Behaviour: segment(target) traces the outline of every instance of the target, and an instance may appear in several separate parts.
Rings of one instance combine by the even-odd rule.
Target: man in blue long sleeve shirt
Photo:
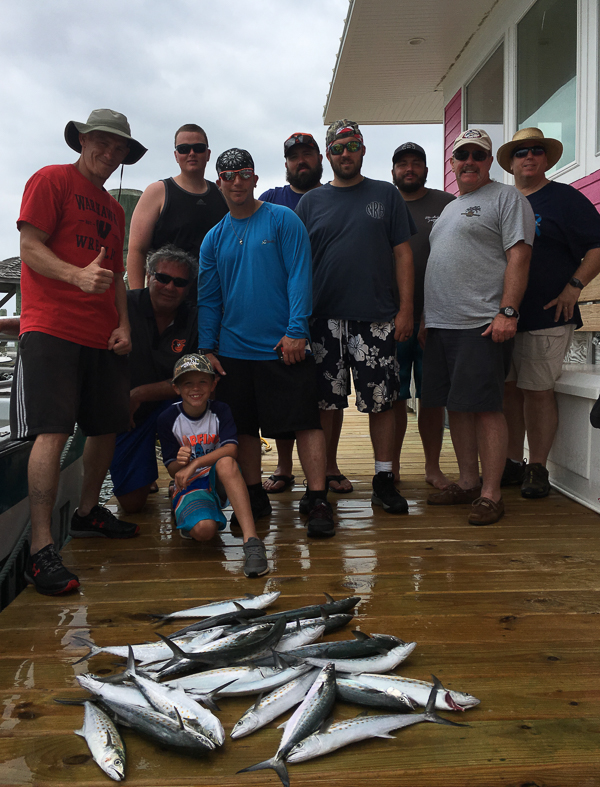
[[[308,504],[302,511],[308,514],[308,536],[325,537],[334,535],[334,524],[325,486],[325,440],[320,426],[314,359],[304,350],[309,334],[308,321],[312,308],[312,269],[310,243],[304,226],[291,210],[255,199],[254,192],[258,178],[254,172],[254,163],[248,151],[233,148],[220,155],[217,161],[218,184],[231,212],[206,235],[201,248],[198,290],[199,346],[221,376],[216,396],[230,406],[238,429],[239,443],[238,459],[248,488],[255,520],[272,512],[268,497],[261,484],[261,458],[259,433],[272,438],[292,431],[296,433],[299,456],[308,482]]]

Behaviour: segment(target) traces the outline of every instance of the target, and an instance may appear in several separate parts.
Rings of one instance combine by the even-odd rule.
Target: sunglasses
[[[520,158],[524,158],[530,153],[535,156],[540,156],[546,153],[545,149],[540,146],[536,146],[532,147],[521,148],[516,150],[512,152],[512,157]]]
[[[174,277],[164,273],[154,272],[154,277],[158,282],[164,285],[168,285],[169,283],[173,282],[174,286],[178,288],[184,288],[189,284],[189,280],[181,277]]]
[[[488,152],[481,150],[471,151],[467,151],[463,149],[459,149],[453,153],[453,157],[455,160],[463,162],[468,160],[470,155],[473,159],[473,160],[477,162],[481,162],[485,161],[488,157]]]
[[[192,144],[182,143],[183,144],[176,145],[175,149],[179,154],[184,155],[188,155],[192,151],[197,154],[204,153],[207,149],[207,145],[204,143],[196,143]]]
[[[250,168],[245,168],[238,170],[229,170],[219,173],[219,178],[224,181],[234,181],[238,174],[242,179],[247,180],[251,178],[254,174],[254,170]]]
[[[357,140],[351,140],[345,144],[340,142],[332,143],[329,147],[329,153],[336,156],[342,154],[346,150],[351,153],[355,153],[362,149],[362,143]]]

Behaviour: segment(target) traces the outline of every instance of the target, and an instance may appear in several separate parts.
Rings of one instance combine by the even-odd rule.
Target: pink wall
[[[455,195],[459,194],[455,177],[450,166],[450,161],[453,143],[456,138],[462,131],[461,124],[461,102],[462,94],[460,89],[446,106],[444,113],[444,190]]]
[[[600,170],[597,171],[571,184],[572,185],[579,190],[600,210]]]

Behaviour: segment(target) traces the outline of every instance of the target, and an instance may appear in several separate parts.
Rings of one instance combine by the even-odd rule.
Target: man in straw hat
[[[493,159],[491,138],[483,129],[469,129],[461,133],[454,142],[451,163],[459,190],[458,198],[445,207],[430,233],[431,250],[426,270],[424,311],[427,334],[423,363],[422,407],[446,407],[460,474],[458,482],[428,496],[428,503],[435,505],[472,504],[468,520],[472,525],[488,525],[497,522],[505,514],[500,485],[508,438],[503,409],[504,381],[509,368],[514,335],[517,327],[517,313],[526,285],[535,229],[533,212],[526,199],[511,187],[491,181],[489,173]],[[478,454],[481,460],[482,484],[479,479]]]
[[[80,154],[76,163],[44,167],[31,177],[25,188],[17,226],[20,232],[22,310],[20,326],[20,350],[11,397],[11,432],[14,439],[35,439],[29,459],[28,477],[32,532],[25,576],[41,594],[54,595],[78,588],[78,578],[64,567],[52,541],[51,520],[59,480],[61,451],[77,422],[87,438],[84,454],[84,478],[80,502],[71,522],[72,537],[128,538],[137,534],[139,526],[117,520],[109,510],[98,505],[100,490],[113,454],[116,433],[126,430],[129,424],[129,395],[127,354],[131,348],[123,270],[124,211],[102,186],[121,164],[135,164],[147,150],[132,137],[126,116],[108,109],[93,110],[86,123],[69,122],[65,129],[66,144]]]
[[[546,137],[538,128],[526,128],[517,132],[512,140],[498,149],[498,160],[502,168],[514,175],[516,188],[529,200],[536,217],[536,235],[532,254],[529,281],[521,306],[512,362],[505,389],[505,413],[509,428],[508,456],[502,481],[503,485],[521,485],[521,495],[526,498],[540,498],[549,495],[550,487],[546,462],[558,426],[558,413],[553,386],[561,372],[564,355],[570,345],[574,329],[583,326],[577,302],[582,289],[600,272],[600,216],[592,203],[572,186],[548,180],[545,173],[561,159],[563,147],[560,141]],[[529,465],[523,461],[524,432],[528,437]]]

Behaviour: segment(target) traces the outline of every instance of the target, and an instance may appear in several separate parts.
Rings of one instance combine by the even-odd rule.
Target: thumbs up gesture
[[[180,465],[188,465],[192,458],[192,447],[190,441],[188,437],[184,435],[183,438],[184,444],[180,447],[177,455],[176,460]]]
[[[110,286],[114,276],[113,272],[102,267],[102,263],[106,254],[106,248],[102,247],[99,254],[87,267],[80,269],[77,278],[77,285],[83,292],[91,294],[103,294]]]

